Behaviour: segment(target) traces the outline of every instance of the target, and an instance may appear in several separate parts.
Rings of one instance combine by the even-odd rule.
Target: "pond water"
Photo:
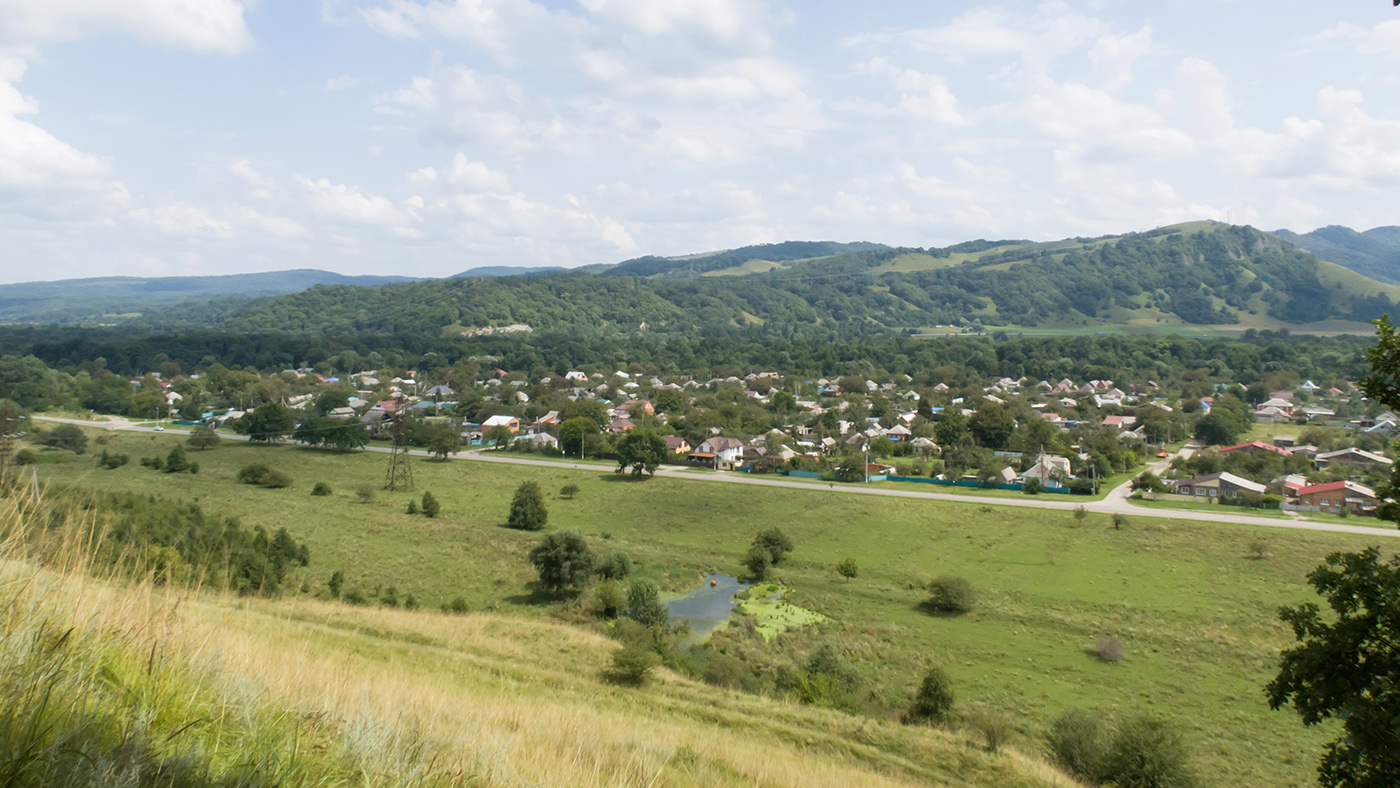
[[[682,641],[686,645],[702,642],[718,627],[728,620],[736,604],[735,595],[749,587],[730,575],[712,574],[705,577],[700,586],[684,596],[668,603],[668,611],[672,622],[684,619],[690,623],[692,634]]]

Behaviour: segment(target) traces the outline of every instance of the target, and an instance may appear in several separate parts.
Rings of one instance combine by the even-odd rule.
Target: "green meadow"
[[[158,473],[137,464],[139,457],[163,455],[183,436],[93,432],[108,437],[107,451],[131,454],[132,463],[118,470],[97,470],[91,455],[46,452],[37,467],[42,480],[75,487],[197,501],[208,514],[238,516],[246,526],[285,527],[311,550],[312,562],[287,588],[321,596],[330,573],[343,570],[346,586],[373,596],[390,585],[431,610],[460,595],[471,610],[533,619],[565,614],[535,591],[526,554],[539,536],[503,528],[512,493],[521,481],[537,481],[547,494],[549,529],[583,531],[597,552],[626,551],[646,576],[671,592],[689,591],[710,570],[742,575],[742,559],[755,532],[777,525],[797,548],[776,570],[776,579],[791,589],[785,601],[827,617],[825,623],[778,638],[795,660],[820,643],[838,643],[891,698],[911,696],[924,669],[937,662],[951,674],[962,707],[985,706],[1015,715],[1020,749],[1035,751],[1042,731],[1064,709],[1077,706],[1117,717],[1144,710],[1170,718],[1188,735],[1197,772],[1210,784],[1268,787],[1311,784],[1322,745],[1336,729],[1304,729],[1293,712],[1268,710],[1262,691],[1291,635],[1276,617],[1277,607],[1314,598],[1303,577],[1331,551],[1363,549],[1376,538],[1161,520],[1143,514],[1116,530],[1106,514],[1077,520],[1068,512],[840,494],[824,488],[786,489],[662,478],[637,481],[602,469],[583,471],[413,457],[415,494],[379,492],[366,504],[354,494],[359,485],[383,486],[386,454],[336,454],[290,446],[260,447],[227,441],[214,451],[190,453],[202,466],[198,475]],[[940,575],[964,576],[980,593],[974,611],[959,617],[932,616],[922,608],[927,582]],[[236,483],[238,468],[259,461],[294,477],[289,489],[261,489]],[[1118,637],[1127,653],[1122,663],[1104,664],[1087,653],[1101,634]],[[443,508],[436,520],[404,513],[408,502],[430,489]],[[848,556],[859,562],[859,576],[847,582],[834,567]],[[311,496],[316,482],[332,485],[331,497]],[[566,483],[581,488],[571,500],[557,494]]]

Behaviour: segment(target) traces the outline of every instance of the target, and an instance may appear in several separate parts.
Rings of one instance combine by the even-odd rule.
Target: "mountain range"
[[[941,325],[1035,328],[1088,332],[1110,326],[1157,332],[1187,325],[1365,331],[1366,322],[1400,303],[1400,228],[1378,228],[1363,233],[1332,226],[1303,235],[1209,222],[1194,222],[1121,235],[1039,242],[1016,239],[971,241],[944,248],[906,248],[866,242],[793,241],[675,257],[649,256],[581,269],[480,267],[443,279],[351,277],[315,270],[209,277],[91,279],[7,286],[0,302],[2,322],[133,323],[152,329],[210,329],[234,332],[262,332],[474,334],[509,325],[527,324],[536,330],[650,330],[694,333],[757,330],[797,335],[931,329]]]

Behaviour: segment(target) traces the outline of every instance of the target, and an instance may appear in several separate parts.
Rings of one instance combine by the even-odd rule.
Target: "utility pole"
[[[393,421],[391,428],[393,442],[386,477],[385,489],[391,491],[413,491],[414,485],[407,447],[407,408],[405,399],[401,394],[397,401],[398,407],[391,417]]]
[[[17,430],[18,419],[15,413],[7,407],[0,406],[0,489],[5,488],[8,484],[13,462],[13,435]]]

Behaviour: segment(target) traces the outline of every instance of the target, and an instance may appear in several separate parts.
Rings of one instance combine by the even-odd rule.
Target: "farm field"
[[[785,637],[785,648],[797,659],[822,642],[839,644],[891,698],[909,697],[928,664],[938,662],[952,675],[962,707],[987,706],[1014,714],[1021,748],[1034,750],[1043,727],[1067,707],[1096,708],[1113,717],[1144,710],[1171,718],[1186,732],[1198,771],[1209,784],[1268,786],[1311,784],[1320,747],[1334,729],[1305,730],[1291,712],[1268,710],[1262,691],[1291,635],[1275,615],[1277,607],[1313,598],[1302,578],[1330,552],[1365,548],[1374,538],[1156,520],[1144,513],[1116,531],[1105,514],[1077,520],[1068,512],[859,496],[814,495],[807,491],[654,479],[637,482],[601,469],[596,472],[413,458],[418,494],[430,489],[443,505],[437,520],[404,514],[410,495],[379,492],[371,503],[356,502],[356,487],[381,484],[387,457],[381,454],[330,454],[291,446],[261,447],[229,442],[210,452],[190,452],[202,467],[198,475],[157,473],[136,464],[137,458],[168,453],[177,436],[109,433],[107,451],[131,454],[133,463],[117,470],[96,470],[91,455],[43,452],[40,479],[94,490],[123,491],[198,502],[208,514],[239,516],[246,526],[285,527],[311,548],[312,564],[288,588],[306,583],[308,597],[318,595],[333,570],[368,595],[391,584],[430,610],[460,594],[472,611],[540,621],[557,611],[535,593],[526,553],[539,536],[500,527],[517,484],[536,480],[548,495],[549,530],[578,529],[598,551],[623,550],[668,592],[688,591],[709,570],[740,575],[742,557],[756,531],[778,525],[797,547],[776,575],[793,590],[788,601],[830,618],[822,628]],[[964,576],[980,591],[979,606],[962,618],[933,617],[921,610],[926,582],[938,575]],[[260,461],[295,478],[290,489],[270,490],[236,484],[237,470]],[[1085,653],[1101,633],[1121,638],[1128,657],[1120,664],[1102,664]],[[833,569],[846,556],[859,561],[860,576],[847,583]],[[329,498],[309,495],[316,481],[333,485]],[[573,500],[556,495],[565,483],[581,487]],[[1252,558],[1255,542],[1266,543],[1266,559]]]

